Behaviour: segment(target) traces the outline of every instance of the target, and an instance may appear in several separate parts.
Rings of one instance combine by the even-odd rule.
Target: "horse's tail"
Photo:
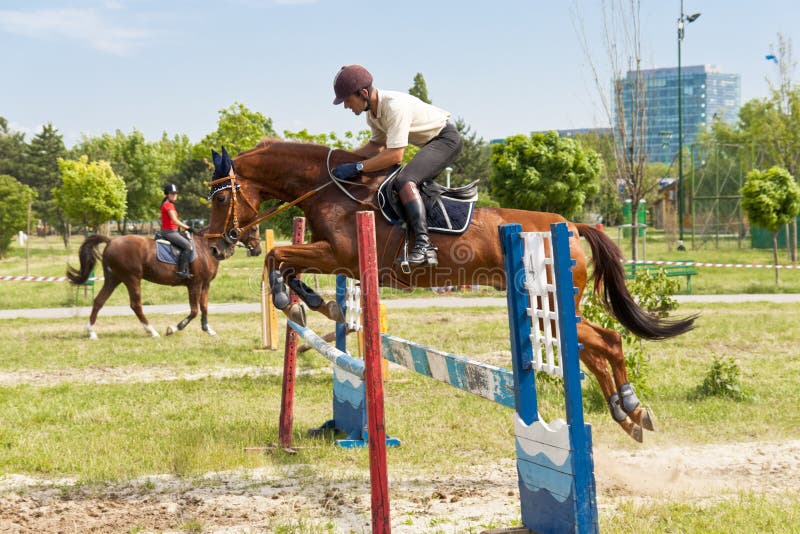
[[[579,233],[589,243],[592,253],[594,288],[595,293],[601,296],[605,308],[626,328],[638,337],[649,340],[661,340],[682,334],[692,329],[696,315],[678,319],[664,319],[649,314],[634,301],[626,286],[622,252],[612,239],[603,232],[592,226],[576,223]]]
[[[80,269],[75,269],[68,265],[66,275],[70,282],[76,285],[85,284],[88,280],[96,261],[99,259],[99,254],[96,249],[100,244],[107,244],[112,240],[108,237],[99,234],[95,234],[86,238],[86,239],[79,249]]]

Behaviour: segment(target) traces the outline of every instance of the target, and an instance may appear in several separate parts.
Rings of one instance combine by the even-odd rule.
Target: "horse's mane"
[[[278,142],[282,142],[281,138],[273,137],[264,137],[256,144],[255,149],[266,148],[273,144]]]
[[[331,147],[310,142],[300,141],[290,141],[275,137],[264,137],[258,142],[254,148],[239,153],[235,159],[245,156],[252,155],[270,150],[278,150],[282,149],[288,152],[295,152],[297,157],[304,156],[309,156],[309,153],[317,150],[321,152],[331,150]]]

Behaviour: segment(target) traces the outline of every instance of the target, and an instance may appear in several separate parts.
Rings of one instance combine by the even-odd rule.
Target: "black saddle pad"
[[[477,181],[459,188],[447,188],[433,181],[423,183],[420,191],[426,208],[428,230],[437,233],[462,234],[468,229],[474,210],[474,206],[478,197]],[[400,169],[397,169],[386,178],[379,188],[377,194],[377,203],[384,218],[391,224],[399,225],[405,222],[401,214],[402,208],[397,194],[393,187],[393,183]]]

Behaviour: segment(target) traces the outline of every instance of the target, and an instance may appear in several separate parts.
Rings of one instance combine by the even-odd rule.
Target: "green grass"
[[[0,388],[1,464],[11,471],[74,474],[91,479],[130,477],[153,472],[197,473],[229,468],[254,461],[241,456],[242,446],[275,442],[282,353],[255,350],[260,340],[256,315],[221,315],[211,319],[220,336],[215,339],[202,334],[197,323],[175,336],[150,339],[131,316],[109,318],[98,322],[99,342],[86,341],[82,321],[70,319],[48,321],[22,320],[3,321],[4,331],[11,332],[0,352],[0,367],[7,372],[27,370],[60,371],[85,368],[87,374],[109,368],[166,368],[178,373],[225,367],[263,366],[275,374],[255,377],[120,384],[66,383],[50,386],[24,385]],[[702,312],[696,330],[674,340],[649,344],[652,360],[650,405],[657,415],[658,432],[646,434],[647,444],[660,445],[754,440],[799,439],[800,413],[776,407],[800,405],[800,391],[795,380],[775,378],[800,376],[800,361],[796,349],[800,328],[793,318],[795,305],[748,304],[683,307],[682,312]],[[393,453],[393,465],[415,469],[439,464],[454,472],[474,462],[513,457],[513,433],[509,410],[394,366],[386,388],[388,433],[414,444]],[[448,351],[508,366],[508,333],[503,309],[467,309],[454,316],[450,310],[391,311],[389,332]],[[309,351],[300,357],[299,369],[321,369],[321,373],[299,375],[295,426],[298,445],[310,447],[313,462],[346,461],[365,467],[365,458],[339,458],[339,451],[304,437],[305,431],[329,418],[331,386],[327,362]],[[753,394],[753,400],[742,402],[713,398],[695,400],[692,394],[710,368],[714,355],[733,357],[742,370],[742,381]],[[634,446],[603,409],[587,412],[597,443],[625,447]],[[541,411],[547,419],[564,415],[557,387],[544,387],[540,394]],[[287,462],[311,462],[311,457],[302,453]],[[329,328],[315,316],[312,326],[323,332]],[[153,323],[174,322],[172,317],[156,316]],[[419,429],[425,429],[425,439],[419,439]]]
[[[625,503],[616,508],[613,514],[601,515],[602,530],[609,532],[632,532],[644,534],[680,533],[685,534],[727,534],[731,532],[742,534],[784,533],[789,534],[796,534],[800,529],[800,495],[762,495],[742,494],[736,499],[719,501],[712,503],[695,504],[690,502],[673,502],[656,504],[638,505],[631,502]]]
[[[97,323],[99,342],[89,342],[84,331],[85,319],[2,320],[4,341],[0,348],[0,374],[20,373],[22,384],[0,387],[0,465],[4,472],[56,477],[73,476],[86,483],[124,481],[161,472],[190,477],[212,471],[269,466],[279,469],[311,469],[318,474],[350,469],[361,476],[368,468],[368,456],[334,448],[329,439],[307,439],[306,431],[330,418],[331,382],[329,363],[311,352],[300,355],[298,369],[315,371],[298,375],[293,436],[299,453],[291,457],[279,452],[245,453],[242,448],[276,443],[283,353],[257,350],[261,338],[257,314],[210,316],[210,324],[221,334],[214,339],[200,332],[199,319],[175,336],[149,339],[133,316],[103,317]],[[644,400],[655,412],[658,432],[645,434],[645,448],[800,439],[800,354],[796,304],[683,304],[678,314],[700,312],[696,330],[675,339],[646,345],[651,358],[650,393]],[[430,478],[438,473],[457,475],[479,465],[512,461],[514,456],[511,411],[394,366],[386,386],[387,433],[402,440],[403,446],[390,452],[392,470]],[[800,516],[800,497],[744,494],[737,499],[650,502],[624,497],[601,509],[601,529],[641,532],[793,532]],[[506,313],[500,308],[433,309],[389,311],[389,332],[430,346],[508,367],[510,362]],[[239,251],[222,269],[212,289],[212,302],[257,301],[263,258],[248,258]],[[71,305],[75,292],[63,284],[0,282],[0,308]],[[700,268],[702,274],[694,279],[695,292],[774,291],[771,271]],[[732,358],[742,371],[741,381],[752,397],[744,402],[694,395],[716,358]],[[103,376],[105,371],[170,371],[177,375],[224,368],[261,368],[261,374],[236,378],[95,383],[80,376]],[[683,255],[699,261],[771,262],[771,251],[703,250],[676,253],[654,240],[648,243],[648,259],[678,259]],[[602,408],[586,410],[597,447],[639,449]],[[66,261],[75,262],[75,254],[59,253],[60,242],[41,240],[31,261],[33,273],[61,276]],[[540,410],[546,419],[563,416],[563,401],[557,387],[546,384],[539,390]],[[329,530],[330,525],[302,516],[274,520],[275,531],[293,532]],[[148,285],[143,292],[149,303],[186,302],[185,289]],[[0,264],[2,274],[24,274],[24,258],[17,250]],[[800,291],[797,271],[784,271],[781,291]],[[150,320],[161,333],[180,316],[153,315]],[[310,325],[322,334],[332,328],[314,314]],[[127,294],[119,290],[116,304],[127,304]],[[203,524],[187,522],[185,531],[201,529]]]

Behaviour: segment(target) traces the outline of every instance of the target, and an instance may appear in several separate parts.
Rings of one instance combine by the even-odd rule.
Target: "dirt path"
[[[311,473],[305,465],[288,468],[265,468],[208,474],[195,480],[163,475],[147,477],[126,484],[87,488],[74,486],[72,479],[40,479],[11,475],[0,478],[0,532],[126,532],[137,528],[141,531],[269,532],[286,525],[304,526],[309,533],[332,525],[336,532],[368,532],[369,502],[368,473]],[[654,501],[691,498],[692,503],[735,496],[738,492],[771,493],[800,491],[800,441],[780,443],[761,442],[625,451],[595,450],[595,457],[600,513],[613,509],[618,498]],[[398,533],[457,532],[508,525],[519,518],[515,468],[512,460],[499,465],[474,466],[471,471],[454,476],[423,477],[390,469],[390,483],[393,531]]]

